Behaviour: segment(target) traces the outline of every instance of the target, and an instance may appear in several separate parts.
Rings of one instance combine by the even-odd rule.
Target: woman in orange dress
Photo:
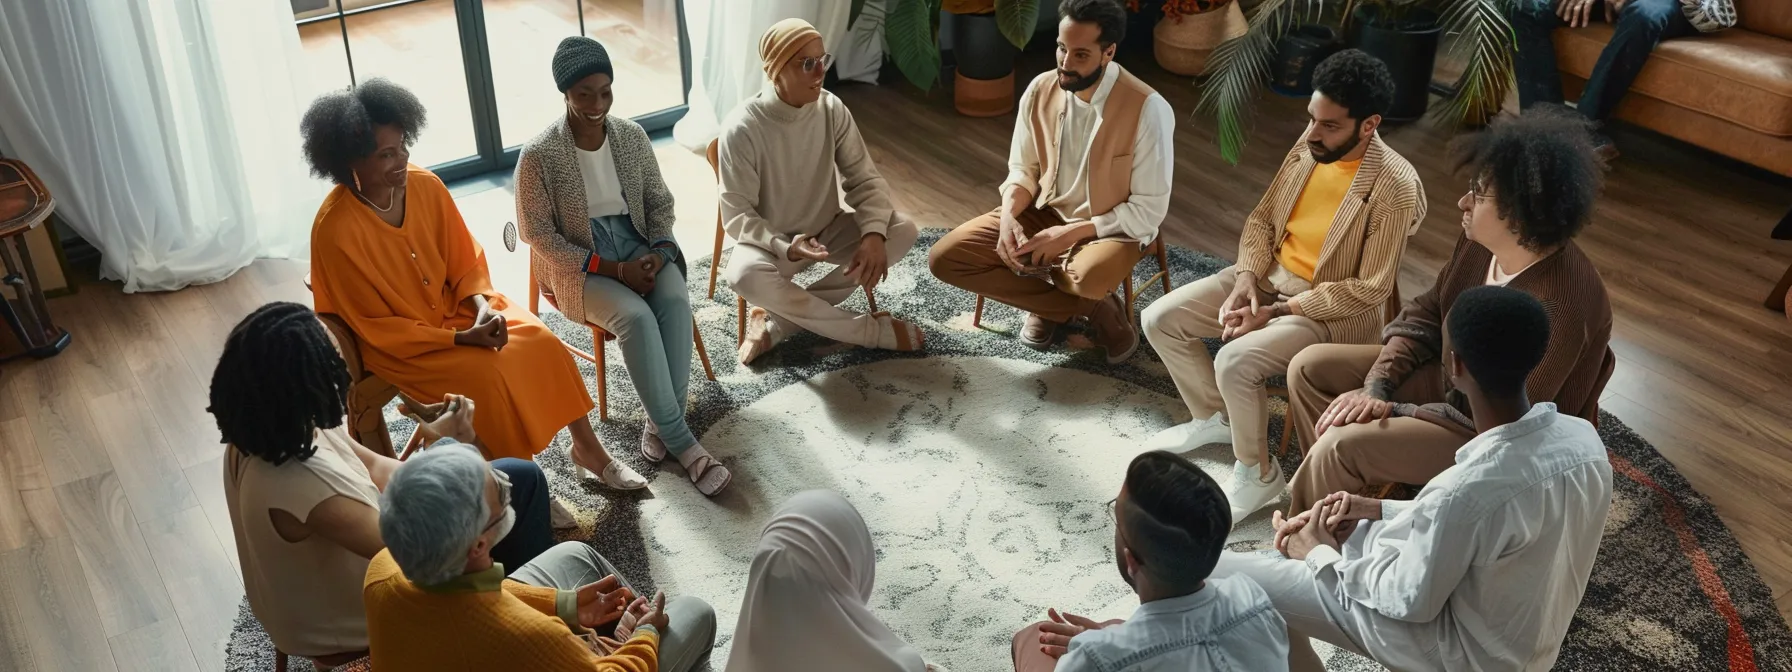
[[[413,93],[378,77],[349,90],[322,95],[309,108],[300,126],[312,174],[337,183],[317,212],[312,233],[312,279],[316,311],[341,316],[359,339],[363,360],[369,368],[417,400],[436,400],[451,392],[472,398],[479,409],[474,428],[493,457],[533,458],[564,426],[572,435],[571,459],[582,476],[593,476],[614,489],[639,489],[647,484],[641,476],[606,453],[586,418],[593,405],[576,365],[556,336],[537,318],[493,289],[482,247],[473,239],[444,184],[430,171],[408,164],[408,150],[425,124],[425,111]]]

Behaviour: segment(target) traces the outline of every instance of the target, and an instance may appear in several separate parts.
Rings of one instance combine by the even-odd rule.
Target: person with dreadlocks
[[[312,279],[316,310],[341,316],[358,338],[366,366],[416,400],[436,400],[451,392],[462,392],[483,408],[476,427],[488,450],[485,456],[527,458],[546,448],[563,426],[572,434],[571,460],[582,476],[595,475],[605,485],[622,491],[644,488],[646,479],[606,453],[586,417],[594,406],[575,363],[556,336],[533,314],[509,301],[493,287],[482,247],[475,241],[442,181],[432,173],[409,163],[409,150],[425,124],[425,109],[411,91],[378,77],[348,90],[322,95],[313,102],[300,125],[311,174],[337,183],[318,210],[312,232]]]
[[[265,305],[240,322],[230,334],[211,381],[209,412],[215,416],[224,444],[224,486],[247,596],[252,609],[277,647],[287,653],[327,660],[364,656],[369,642],[362,597],[363,581],[371,559],[385,547],[379,525],[379,497],[399,462],[360,445],[348,436],[345,424],[347,394],[351,386],[346,365],[329,334],[309,307],[285,302]],[[492,462],[493,477],[507,483],[516,520],[510,533],[491,550],[492,558],[509,568],[520,568],[553,545],[548,487],[540,468],[532,461],[508,458]],[[445,442],[475,444],[475,401],[449,394],[442,412],[422,429]]]

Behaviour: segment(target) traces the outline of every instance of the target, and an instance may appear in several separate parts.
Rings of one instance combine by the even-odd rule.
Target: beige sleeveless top
[[[288,655],[315,656],[368,649],[368,641],[362,591],[368,560],[316,534],[300,542],[287,542],[274,528],[269,511],[284,510],[303,522],[317,504],[333,496],[345,496],[377,509],[379,493],[343,427],[317,432],[315,454],[306,460],[290,460],[278,466],[228,447],[224,462],[225,491],[249,604],[276,646]]]

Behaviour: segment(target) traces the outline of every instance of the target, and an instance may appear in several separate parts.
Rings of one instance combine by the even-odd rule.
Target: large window
[[[312,95],[343,88],[371,77],[386,77],[414,91],[429,111],[429,124],[412,153],[413,162],[433,168],[447,180],[513,165],[517,148],[558,117],[565,108],[551,76],[550,62],[556,45],[566,36],[585,35],[604,43],[616,71],[617,95],[613,112],[636,119],[651,131],[670,126],[684,111],[689,84],[681,0],[290,0],[309,66],[309,80],[293,83]]]

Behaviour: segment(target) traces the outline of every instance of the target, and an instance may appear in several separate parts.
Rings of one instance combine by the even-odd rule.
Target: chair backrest
[[[706,154],[708,160],[719,181],[719,137],[708,144]]]

